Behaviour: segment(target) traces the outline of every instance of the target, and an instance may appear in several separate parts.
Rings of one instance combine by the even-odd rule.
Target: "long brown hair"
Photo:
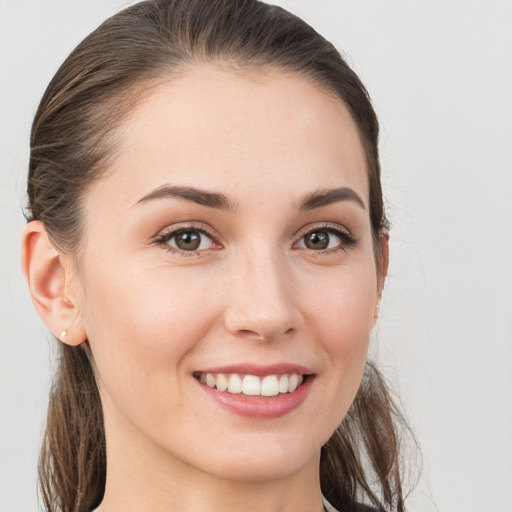
[[[355,120],[366,155],[369,182],[370,214],[376,258],[381,258],[381,238],[387,226],[383,205],[378,150],[378,122],[365,87],[333,46],[303,21],[281,8],[253,0],[149,0],[130,7],[107,20],[77,47],[60,67],[45,92],[33,121],[28,186],[30,219],[42,220],[54,244],[67,253],[78,255],[82,233],[82,200],[91,184],[100,177],[116,153],[116,130],[144,93],[161,78],[167,79],[185,72],[188,66],[212,63],[239,69],[269,66],[305,76],[344,102]],[[41,497],[48,512],[83,512],[91,509],[103,496],[106,474],[106,453],[102,411],[87,342],[77,348],[61,344],[59,364],[50,397],[47,422],[39,469]],[[359,391],[346,417],[321,452],[321,491],[333,505],[347,512],[358,510],[357,502],[365,502],[386,510],[402,511],[404,498],[400,465],[401,417],[382,376],[374,365],[368,362]]]

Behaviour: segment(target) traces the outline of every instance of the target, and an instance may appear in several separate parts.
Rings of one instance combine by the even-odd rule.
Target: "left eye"
[[[302,237],[297,244],[298,247],[318,251],[322,251],[331,249],[340,248],[344,245],[350,245],[351,240],[348,234],[336,231],[332,229],[327,229],[316,229],[309,232],[302,236]]]
[[[165,243],[171,247],[183,251],[197,251],[207,249],[212,247],[213,243],[212,239],[202,231],[195,229],[184,229],[176,232],[176,231],[165,236]]]

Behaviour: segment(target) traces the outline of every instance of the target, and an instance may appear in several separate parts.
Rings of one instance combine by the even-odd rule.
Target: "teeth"
[[[243,379],[243,391],[242,389],[243,394],[251,396],[256,396],[261,394],[261,384],[259,378],[255,376],[250,375],[246,375]]]
[[[228,379],[222,374],[218,374],[216,380],[216,388],[220,391],[226,391],[228,388]]]
[[[289,379],[289,391],[292,392],[296,390],[298,385],[298,375],[296,374],[292,374]],[[208,374],[207,376],[207,385],[208,383]]]
[[[287,393],[288,391],[289,379],[287,375],[282,375],[279,380],[279,392],[282,393]]]
[[[227,391],[230,393],[236,394],[241,393],[243,388],[242,383],[242,379],[236,374],[232,374],[229,378],[228,383],[228,387]]]
[[[216,388],[220,391],[226,391],[233,394],[243,394],[249,396],[263,396],[268,397],[275,396],[279,394],[290,393],[294,391],[303,383],[304,379],[302,375],[293,373],[288,375],[269,375],[262,378],[253,375],[223,374],[200,373],[195,375],[201,382],[212,388]]]
[[[279,382],[276,375],[273,375],[264,377],[261,383],[261,396],[276,396],[279,392]]]

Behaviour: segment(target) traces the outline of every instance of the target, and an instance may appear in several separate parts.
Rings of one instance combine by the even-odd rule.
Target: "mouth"
[[[316,379],[316,373],[310,368],[295,364],[283,363],[264,365],[260,365],[249,363],[238,364],[212,368],[205,368],[200,371],[194,371],[193,376],[206,396],[221,407],[235,414],[257,420],[273,419],[285,416],[301,406],[307,399]]]
[[[292,372],[279,374],[259,375],[232,373],[194,372],[194,377],[204,385],[215,390],[235,395],[242,395],[250,397],[276,397],[292,393],[304,385],[311,375]]]

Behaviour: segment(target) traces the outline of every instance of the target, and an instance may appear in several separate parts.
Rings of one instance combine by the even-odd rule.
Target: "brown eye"
[[[182,250],[196,250],[200,247],[201,241],[201,235],[197,232],[189,231],[188,231],[177,234],[175,237],[176,243],[175,241],[177,247]]]
[[[326,230],[322,231],[318,230],[309,233],[304,236],[304,244],[308,249],[317,250],[324,250],[329,247],[330,239],[330,235]]]
[[[338,250],[346,250],[356,244],[355,239],[347,232],[337,227],[325,227],[321,226],[306,233],[300,238],[295,247],[320,252],[334,252]]]
[[[201,230],[197,229],[181,229],[163,236],[160,243],[167,245],[170,250],[176,249],[180,251],[198,251],[211,248],[214,244],[212,239],[205,233]]]

